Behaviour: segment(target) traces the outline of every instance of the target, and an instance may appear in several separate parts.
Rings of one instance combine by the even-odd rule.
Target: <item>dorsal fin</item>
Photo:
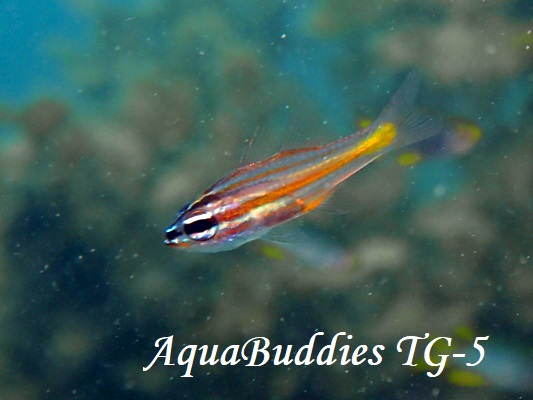
[[[265,113],[259,118],[258,124],[253,130],[253,134],[245,142],[245,147],[241,159],[241,166],[266,159],[275,154],[285,150],[297,149],[301,148],[329,142],[333,139],[330,134],[322,126],[316,115],[310,115],[309,109],[307,112],[299,107],[282,106],[280,109]]]

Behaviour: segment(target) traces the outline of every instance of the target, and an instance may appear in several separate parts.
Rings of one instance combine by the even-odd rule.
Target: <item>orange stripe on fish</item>
[[[303,177],[289,184],[262,196],[244,203],[241,207],[230,214],[230,219],[244,214],[256,207],[273,202],[321,179],[334,172],[363,155],[368,155],[380,151],[392,143],[396,134],[394,124],[389,122],[379,126],[374,133],[362,142],[354,149],[350,149],[345,153],[333,158],[323,160],[322,163],[314,165],[308,170],[302,172]],[[322,202],[317,199],[313,207],[303,207],[309,210],[316,208]]]

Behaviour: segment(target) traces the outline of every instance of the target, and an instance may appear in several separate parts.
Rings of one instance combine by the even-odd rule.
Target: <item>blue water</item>
[[[83,16],[74,13],[64,6],[62,2],[53,1],[45,2],[6,0],[0,4],[0,76],[0,98],[4,101],[8,100],[16,104],[24,104],[33,100],[38,96],[50,94],[72,97],[70,91],[73,86],[69,79],[61,61],[50,55],[55,40],[62,39],[79,48],[87,45],[87,31],[89,23]]]

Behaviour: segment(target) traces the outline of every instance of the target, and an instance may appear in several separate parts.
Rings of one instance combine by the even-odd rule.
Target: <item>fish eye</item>
[[[216,234],[218,227],[218,222],[211,212],[198,211],[190,214],[183,221],[183,230],[190,239],[197,241],[203,241],[211,239]]]

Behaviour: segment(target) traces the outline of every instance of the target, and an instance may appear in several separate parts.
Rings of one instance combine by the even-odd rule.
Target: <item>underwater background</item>
[[[299,1],[254,0],[186,1],[177,0],[63,1],[1,0],[0,17],[0,399],[320,399],[526,399],[533,394],[533,22],[533,4],[526,0],[331,0]],[[468,151],[406,163],[398,162],[400,154],[388,154],[341,185],[341,201],[304,217],[310,247],[292,253],[259,240],[224,254],[183,253],[163,245],[164,231],[180,207],[237,166],[256,128],[262,132],[252,151],[266,158],[288,135],[322,144],[357,130],[362,119],[376,117],[409,72],[415,68],[423,76],[420,104],[444,116],[467,118],[483,133]],[[181,378],[185,367],[157,365],[146,373],[142,370],[155,356],[154,340],[174,334],[174,359],[185,344],[241,344],[255,336],[267,336],[273,344],[303,346],[318,331],[326,332],[321,347],[341,330],[355,337],[347,344],[385,345],[381,365],[283,366],[193,366],[193,378]],[[453,337],[453,349],[471,354],[474,336],[487,336],[484,359],[477,367],[465,368],[463,360],[450,358],[443,373],[434,379],[425,374],[436,369],[423,363],[423,346],[417,352],[418,367],[403,366],[407,354],[395,352],[397,340],[407,335],[424,335]],[[447,346],[437,349],[434,355],[452,353]]]

